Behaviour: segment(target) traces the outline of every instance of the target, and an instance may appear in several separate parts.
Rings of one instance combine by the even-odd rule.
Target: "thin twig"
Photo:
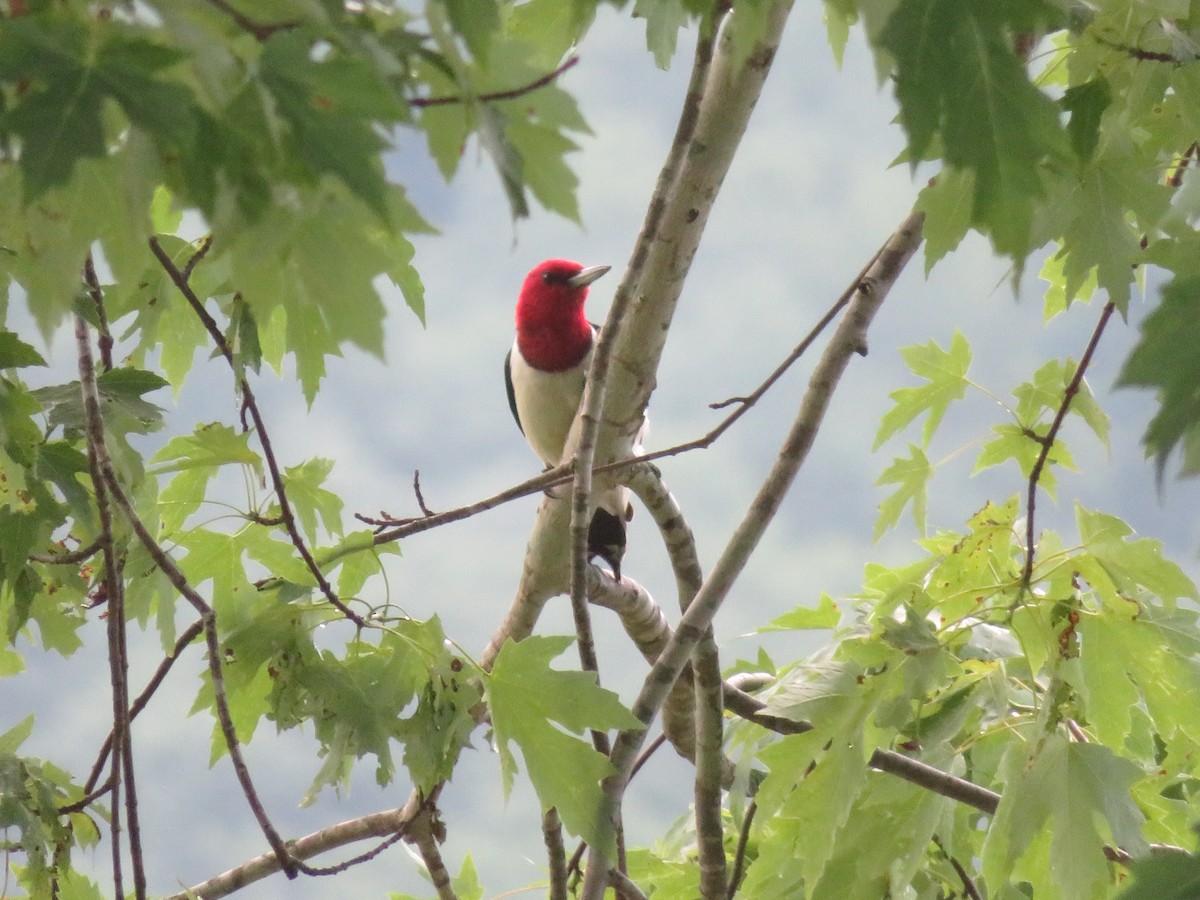
[[[99,350],[103,371],[108,372],[113,368],[113,357],[112,353],[114,342],[110,332],[102,290],[96,272],[92,255],[90,251],[85,258],[84,267],[84,277],[90,297],[96,310],[98,326],[98,333],[97,344]]]
[[[419,470],[414,470],[413,483],[413,490],[420,509],[422,513],[425,517],[430,517],[436,515],[427,505],[421,491]]]
[[[251,416],[279,505],[284,527],[293,545],[308,569],[326,600],[360,628],[366,627],[365,621],[338,598],[331,585],[325,577],[299,531],[287,494],[281,470],[273,450],[269,434],[252,390],[246,378],[239,375],[233,353],[221,330],[191,286],[189,280],[165,251],[156,238],[152,237],[149,242],[153,254],[197,316],[233,371],[243,398],[243,406]],[[192,266],[207,248],[203,246],[192,259]]]
[[[734,868],[729,880],[726,896],[727,900],[733,900],[740,885],[744,874],[746,862],[746,854],[749,844],[749,838],[754,818],[757,811],[757,803],[752,798],[745,811],[734,856]]]
[[[116,478],[102,443],[99,447],[102,472],[113,499],[151,557],[178,592],[190,603],[200,616],[206,641],[208,666],[213,688],[218,722],[236,775],[249,806],[273,851],[278,855],[280,865],[290,878],[295,877],[296,868],[279,834],[269,819],[255,789],[242,753],[230,711],[224,684],[220,646],[213,610],[191,585],[173,560],[151,535]]]
[[[106,622],[111,690],[112,719],[111,812],[111,848],[114,891],[123,896],[121,821],[121,800],[124,795],[124,808],[133,873],[135,896],[140,900],[145,897],[146,883],[141,851],[128,712],[128,663],[125,639],[124,588],[113,542],[112,515],[105,483],[104,470],[107,457],[99,396],[87,322],[81,315],[75,314],[75,333],[80,387],[85,414],[88,458],[100,527],[101,549],[104,561],[104,584],[109,606]],[[92,268],[90,278],[96,277]]]
[[[549,890],[548,895],[551,900],[567,900],[569,895],[568,886],[568,877],[561,821],[556,808],[552,807],[543,812],[542,824],[543,840],[547,853]]]
[[[95,541],[73,551],[38,553],[29,554],[30,561],[51,565],[79,564],[87,560],[100,550],[101,550],[104,542],[103,538],[99,538]]]
[[[579,56],[571,56],[553,71],[517,88],[482,94],[472,98],[461,96],[449,96],[426,98],[413,98],[408,101],[410,106],[417,108],[423,108],[464,103],[471,99],[482,102],[492,102],[517,98],[550,84],[579,62]]]
[[[1026,555],[1021,582],[1025,590],[1030,589],[1035,557],[1035,509],[1038,484],[1052,448],[1072,402],[1080,387],[1107,324],[1116,308],[1115,301],[1109,301],[1104,307],[1073,376],[1065,388],[1063,398],[1048,432],[1040,442],[1041,449],[1029,476],[1027,492],[1026,535]]]
[[[143,690],[129,708],[128,718],[131,723],[145,707],[185,648],[193,642],[202,632],[203,624],[200,620],[189,625],[176,641],[171,653],[164,658]],[[99,778],[108,754],[111,750],[113,736],[111,731],[103,743],[88,780],[84,787],[85,792],[92,790]],[[83,803],[79,801],[75,804],[62,808],[59,812],[74,811],[73,807]]]
[[[971,876],[957,859],[948,852],[939,837],[935,834],[932,839],[934,843],[951,864],[963,885],[964,895],[967,900],[983,900],[982,896],[977,889]]]
[[[237,26],[251,35],[259,42],[264,42],[277,32],[296,27],[297,23],[287,22],[267,25],[257,22],[244,14],[226,0],[207,0],[210,4],[231,18]]]

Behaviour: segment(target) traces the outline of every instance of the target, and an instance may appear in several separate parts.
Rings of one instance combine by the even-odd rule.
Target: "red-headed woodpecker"
[[[586,267],[570,260],[550,259],[535,267],[526,277],[515,306],[516,339],[505,361],[505,380],[510,407],[518,425],[534,452],[548,467],[559,464],[570,428],[578,411],[598,329],[585,317],[584,308],[590,284],[609,271],[609,265]],[[625,549],[625,524],[632,514],[628,488],[620,487],[599,493],[594,499],[595,509],[588,533],[588,558],[599,556],[609,564],[617,581],[621,579],[620,565]]]

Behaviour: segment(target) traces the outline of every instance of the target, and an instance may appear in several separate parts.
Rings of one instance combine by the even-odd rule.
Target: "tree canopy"
[[[1118,380],[1154,402],[1143,444],[1163,487],[1200,471],[1197,188],[1200,30],[1183,0],[1088,4],[1061,0],[826,0],[824,21],[835,60],[865,36],[881,84],[895,93],[914,205],[872,255],[847,266],[848,289],[759,389],[726,402],[709,434],[630,459],[673,330],[690,316],[687,275],[774,61],[791,8],[789,0],[428,0],[425,5],[327,0],[0,1],[0,622],[0,676],[22,679],[27,657],[102,646],[112,711],[89,772],[23,751],[38,717],[0,723],[0,813],[11,882],[31,897],[149,896],[180,889],[147,881],[144,837],[164,823],[146,820],[137,798],[171,790],[138,764],[138,727],[190,660],[200,660],[192,712],[212,718],[211,763],[230,760],[230,791],[263,840],[177,896],[223,897],[265,878],[335,876],[405,841],[439,898],[484,896],[488,872],[447,870],[442,849],[457,840],[439,812],[466,747],[492,744],[505,793],[521,780],[537,795],[549,896],[767,897],[1185,897],[1200,874],[1193,846],[1200,676],[1197,586],[1155,539],[1071,496],[1069,527],[1047,527],[1043,507],[1074,460],[1063,431],[1072,420],[1104,447],[1115,441],[1105,399],[1086,379],[1098,350],[1148,283],[1155,300]],[[571,156],[590,126],[563,78],[579,63],[598,15],[638,16],[657,66],[691,66],[675,132],[608,315],[563,464],[492,497],[435,514],[414,482],[417,516],[363,515],[330,488],[333,465],[271,422],[276,375],[311,406],[330,382],[330,359],[353,351],[383,357],[388,299],[397,289],[418,328],[431,307],[413,242],[439,224],[408,173],[388,164],[417,141],[447,182],[477,153],[491,162],[513,221],[550,214],[585,225]],[[1091,338],[1068,353],[1038,359],[1010,391],[976,383],[971,342],[951,326],[901,351],[911,375],[891,392],[871,449],[886,450],[874,539],[912,523],[920,551],[901,564],[870,563],[850,596],[810,593],[760,630],[819,633],[825,644],[808,657],[730,662],[711,628],[819,437],[844,375],[869,348],[872,321],[918,252],[928,272],[951,259],[972,233],[1009,264],[1012,285],[1039,266],[1045,301],[1013,307],[1012,317],[1089,316]],[[468,647],[436,616],[414,616],[391,597],[386,580],[409,539],[528,496],[541,497],[524,562],[508,560],[488,646]],[[686,501],[667,490],[672,459],[720,440],[802,356],[811,374],[776,457],[703,567]],[[248,753],[266,725],[311,733],[316,753],[296,769],[306,803],[347,787],[361,765],[372,769],[386,808],[295,836],[277,828]],[[678,602],[652,597],[632,565],[621,583],[585,559],[588,497],[614,478],[630,484],[670,563]],[[655,732],[693,767],[694,802],[660,843],[637,847],[624,833],[636,772]],[[958,524],[930,521],[930,498],[956,489],[939,470],[946,451],[1007,474],[1006,489]],[[1001,410],[965,450],[943,447],[944,425],[967,394],[988,389]],[[222,419],[190,422],[168,400],[200,380],[228,393]],[[629,641],[611,656],[596,653],[590,607],[615,610]],[[632,699],[605,686],[603,670],[641,656],[649,669]],[[537,633],[546,605],[567,594],[576,635]],[[112,860],[103,882],[80,861],[99,842]],[[155,658],[130,653],[131,636],[155,635]]]

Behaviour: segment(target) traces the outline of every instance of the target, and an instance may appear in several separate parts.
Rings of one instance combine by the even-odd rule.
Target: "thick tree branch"
[[[289,846],[293,859],[306,860],[325,852],[356,842],[373,838],[385,838],[388,845],[406,834],[413,820],[422,812],[423,803],[415,794],[404,807],[375,813],[334,825],[289,842]],[[193,897],[201,897],[205,900],[219,900],[248,885],[280,871],[279,859],[273,851],[254,858],[222,874],[171,896],[168,900],[188,900]],[[371,858],[374,852],[360,859]],[[431,799],[436,799],[436,794],[431,794]]]
[[[865,278],[813,372],[798,415],[776,461],[742,521],[646,681],[631,711],[648,727],[669,690],[761,538],[811,448],[837,383],[854,354],[866,352],[866,330],[894,282],[920,244],[923,213],[912,213],[899,228]],[[616,772],[606,779],[602,820],[618,812],[629,769],[647,733],[644,728],[622,732],[615,744],[612,759]],[[600,859],[594,846],[582,896],[587,900],[600,900],[604,883],[602,874],[610,863]]]

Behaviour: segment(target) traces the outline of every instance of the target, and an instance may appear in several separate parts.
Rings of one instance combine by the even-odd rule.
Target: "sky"
[[[440,234],[417,239],[417,263],[427,290],[427,324],[423,328],[392,289],[385,361],[351,351],[330,363],[328,380],[310,410],[292,379],[265,377],[256,387],[277,452],[288,466],[315,454],[337,460],[331,484],[351,512],[415,515],[412,475],[418,469],[427,505],[438,511],[489,496],[540,469],[510,418],[500,370],[512,338],[512,303],[525,272],[545,257],[562,256],[615,269],[594,286],[588,314],[600,322],[629,255],[674,128],[690,61],[691,33],[669,72],[658,71],[644,48],[643,24],[605,7],[564,80],[593,130],[570,160],[580,179],[581,227],[535,208],[532,218],[513,224],[495,172],[472,145],[454,182],[444,185],[417,134],[405,135],[387,167]],[[904,146],[888,84],[879,85],[860,31],[854,31],[840,72],[828,48],[818,3],[797,3],[768,83],[714,211],[685,289],[652,397],[650,450],[702,435],[719,420],[708,404],[752,390],[807,332],[909,210],[927,174],[891,164]],[[1000,399],[1051,356],[1080,355],[1100,310],[1081,306],[1043,327],[1036,260],[1013,292],[1009,267],[974,236],[926,277],[919,258],[904,272],[873,327],[867,358],[853,360],[805,469],[714,624],[725,665],[766,651],[781,662],[814,650],[814,635],[749,633],[792,607],[855,593],[868,562],[898,563],[917,556],[910,520],[873,545],[871,528],[884,491],[873,483],[916,432],[870,450],[891,390],[911,383],[898,348],[964,333],[975,351],[971,377]],[[209,721],[189,716],[199,660],[182,664],[134,730],[153,892],[166,892],[202,880],[263,851],[263,841],[236,789],[227,760],[208,769]],[[1149,303],[1134,299],[1129,324],[1113,321],[1088,381],[1115,419],[1108,450],[1074,422],[1063,432],[1082,471],[1061,476],[1057,504],[1041,498],[1037,521],[1071,536],[1075,501],[1123,517],[1142,535],[1158,538],[1190,576],[1200,575],[1196,484],[1168,479],[1160,492],[1138,441],[1153,408],[1146,393],[1111,389]],[[468,651],[480,651],[511,601],[538,499],[529,498],[403,542],[403,557],[388,562],[386,591],[413,617],[440,616],[449,635]],[[696,534],[702,563],[711,565],[747,508],[795,415],[812,360],[807,357],[712,448],[663,461],[661,468]],[[442,850],[453,873],[470,852],[490,897],[542,878],[537,809],[528,789],[502,797],[497,757],[480,730],[441,802],[450,839]],[[5,685],[0,732],[34,710],[39,730],[22,750],[62,761],[82,779],[106,730],[107,670],[95,646],[66,661],[29,654],[30,671]],[[359,767],[347,797],[326,792],[311,809],[296,808],[319,765],[311,733],[269,734],[266,722],[247,755],[271,815],[289,837],[405,801],[407,784],[376,788],[370,761]],[[994,398],[975,390],[949,416],[929,456],[941,462],[929,504],[930,527],[959,528],[988,499],[1002,501],[1026,488],[1014,465],[971,477],[977,443],[1006,416]],[[383,897],[388,890],[430,894],[400,847],[332,881],[272,877],[237,894],[245,898]],[[627,818],[634,843],[652,840],[688,807],[688,768],[663,750],[633,785]],[[647,515],[635,517],[624,569],[673,614],[673,578]],[[602,682],[631,701],[645,669],[614,621],[596,613]],[[214,417],[233,422],[237,412],[224,371],[186,387],[172,412],[182,432]],[[134,635],[136,685],[159,661],[157,636]],[[538,633],[572,632],[564,598],[551,604]],[[104,884],[108,860],[104,849],[85,855]],[[70,347],[55,341],[56,362],[70,362]]]

